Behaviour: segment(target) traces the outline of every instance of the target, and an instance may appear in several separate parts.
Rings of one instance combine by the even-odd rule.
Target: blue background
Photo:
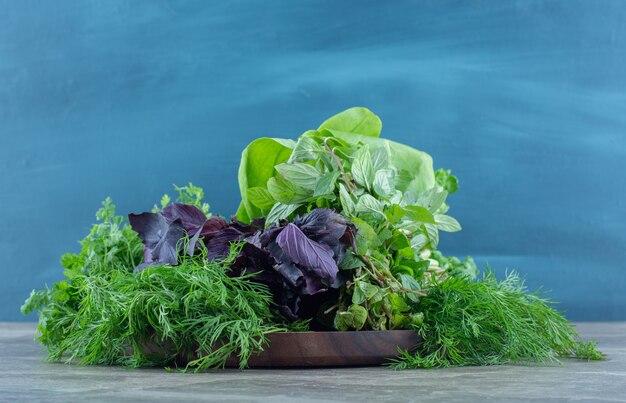
[[[622,1],[318,1],[314,2],[98,1],[19,1],[0,2],[0,320],[24,320],[17,310],[30,291],[61,278],[58,259],[63,252],[79,250],[76,241],[86,235],[101,200],[111,195],[122,213],[146,211],[175,183],[193,182],[204,187],[213,212],[230,216],[239,200],[236,176],[240,153],[249,141],[260,136],[294,137],[349,106],[364,105],[380,115],[384,123],[383,135],[431,153],[437,167],[452,168],[461,181],[461,191],[450,199],[453,214],[465,227],[461,233],[442,236],[441,249],[448,254],[472,255],[501,274],[509,267],[524,272],[532,289],[542,284],[573,320],[626,320],[625,240],[626,98],[626,4]]]

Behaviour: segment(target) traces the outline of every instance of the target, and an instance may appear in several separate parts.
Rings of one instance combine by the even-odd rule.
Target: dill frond
[[[529,293],[518,273],[510,273],[503,281],[498,281],[489,270],[479,281],[473,282],[461,277],[452,277],[432,288],[427,298],[421,299],[419,308],[424,314],[424,322],[417,329],[423,338],[423,343],[413,352],[401,351],[398,358],[389,362],[393,369],[422,368],[477,365],[495,365],[513,362],[518,363],[558,363],[558,357],[572,357],[584,359],[601,359],[605,356],[597,350],[594,342],[581,342],[577,333],[562,314],[554,308],[553,304],[536,293]]]
[[[222,262],[209,262],[201,256],[185,258],[178,267],[154,266],[135,274],[122,266],[95,265],[89,275],[77,274],[69,285],[68,293],[72,296],[66,301],[61,301],[53,295],[47,299],[48,304],[40,308],[39,340],[48,348],[50,360],[77,361],[81,364],[123,365],[132,367],[169,365],[179,356],[198,357],[189,361],[188,369],[199,370],[224,366],[230,355],[236,355],[243,369],[252,353],[261,352],[267,340],[265,334],[285,329],[276,326],[270,307],[271,295],[265,286],[240,277],[229,277],[227,271],[237,253],[234,247],[231,256]]]

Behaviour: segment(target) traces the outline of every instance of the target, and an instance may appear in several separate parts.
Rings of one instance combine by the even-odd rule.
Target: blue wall
[[[626,4],[622,1],[353,1],[282,2],[132,1],[0,1],[0,320],[20,320],[18,308],[30,291],[61,278],[58,258],[63,252],[78,250],[77,240],[86,234],[102,198],[111,195],[122,213],[147,210],[173,184],[191,181],[205,188],[214,213],[232,214],[238,201],[236,174],[240,152],[254,137],[271,135],[295,137],[334,113],[354,105],[368,106],[382,117],[385,136],[431,153],[437,167],[451,167],[461,180],[461,191],[451,199],[452,213],[464,226],[464,232],[443,236],[441,248],[449,254],[472,255],[501,273],[512,267],[524,272],[531,287],[544,286],[574,320],[626,319],[625,245],[626,67]]]

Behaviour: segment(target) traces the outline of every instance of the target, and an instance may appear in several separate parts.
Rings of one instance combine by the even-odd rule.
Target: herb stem
[[[378,286],[384,287],[385,283],[377,277],[377,270],[373,263],[366,257],[362,255],[357,255],[361,261],[362,261],[366,264],[365,271],[380,285]]]
[[[342,174],[343,179],[346,184],[350,190],[353,190],[353,186],[347,175],[343,166],[343,165],[340,160],[336,155],[333,150],[328,144],[327,142],[328,138],[326,136],[323,140],[323,143],[326,149],[330,154],[333,159],[338,166]]]
[[[334,304],[334,305],[330,307],[326,310],[325,309],[324,314],[328,314],[333,310],[339,307],[339,304]]]
[[[391,285],[403,292],[413,294],[417,296],[424,297],[428,295],[424,292],[415,290],[407,289],[390,273],[385,277],[383,272],[383,277]],[[358,255],[359,259],[365,263],[367,267],[366,271],[370,274],[373,278],[381,287],[385,287],[385,282],[383,281],[376,275],[379,271],[376,267],[367,257],[362,255]]]

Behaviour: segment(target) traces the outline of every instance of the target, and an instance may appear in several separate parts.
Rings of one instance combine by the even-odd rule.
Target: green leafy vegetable
[[[301,204],[290,204],[276,203],[271,209],[267,216],[266,223],[269,224],[275,223],[279,221],[287,218],[293,215],[293,213],[301,207]]]
[[[275,166],[276,171],[281,175],[289,182],[299,187],[310,190],[314,190],[320,176],[320,172],[314,167],[310,165],[302,163],[283,163]]]
[[[353,107],[330,118],[320,125],[319,130],[325,129],[340,132],[357,133],[366,136],[377,137],[380,135],[382,128],[382,123],[380,118],[367,109],[362,107]]]
[[[459,187],[457,178],[451,174],[451,170],[438,169],[435,175],[437,184],[446,190],[448,194],[452,194],[456,192]]]
[[[250,281],[243,277],[230,277],[226,274],[228,266],[237,254],[236,249],[230,258],[221,263],[211,263],[202,257],[186,258],[175,270],[165,266],[154,266],[135,274],[123,267],[97,266],[102,272],[92,276],[78,275],[67,288],[72,298],[64,301],[58,297],[59,290],[55,288],[46,293],[37,293],[28,300],[25,311],[41,308],[39,330],[39,339],[48,349],[50,360],[78,360],[82,364],[139,366],[168,365],[180,354],[198,358],[190,361],[188,367],[197,370],[223,366],[231,355],[238,356],[242,368],[253,353],[261,351],[267,333],[286,329],[274,326],[270,309],[271,295],[265,286]]]
[[[351,171],[353,177],[356,183],[370,190],[372,186],[376,172],[374,170],[373,164],[368,145],[365,145],[357,151],[353,157]]]
[[[257,187],[266,188],[267,182],[275,173],[275,166],[288,160],[295,145],[291,140],[267,138],[260,138],[249,144],[242,154],[238,177],[242,200],[237,213],[237,218],[241,221],[247,223],[254,218],[263,216],[263,211],[252,203],[248,198],[247,189]]]
[[[283,251],[285,255],[298,265],[309,268],[317,274],[323,279],[329,279],[334,280],[338,272],[338,268],[337,264],[333,258],[333,250],[327,245],[316,242],[309,238],[294,224],[290,223],[283,229],[277,237],[276,241]]]
[[[267,187],[270,194],[278,203],[291,204],[303,202],[313,195],[313,191],[304,188],[292,182],[281,176],[276,176],[268,179]]]
[[[358,284],[368,284],[381,290],[375,300],[354,298],[354,293],[361,293],[349,283],[342,296],[335,314],[345,318],[338,322],[349,327],[351,314],[346,313],[354,301],[368,312],[367,321],[361,326],[371,329],[392,329],[409,322],[410,311],[395,311],[390,301],[396,293],[411,303],[415,303],[426,294],[420,288],[446,277],[439,266],[430,269],[429,261],[419,255],[423,252],[429,253],[437,247],[439,229],[450,232],[460,230],[458,222],[448,215],[445,200],[448,192],[436,182],[430,156],[418,150],[379,137],[382,127],[378,117],[365,108],[353,108],[329,118],[316,130],[308,130],[297,140],[290,156],[279,147],[268,148],[254,157],[249,152],[242,161],[242,166],[256,163],[253,158],[263,159],[257,163],[261,166],[266,161],[283,161],[274,165],[274,170],[265,166],[262,187],[249,187],[249,183],[260,175],[256,172],[248,172],[242,183],[248,184],[244,194],[242,189],[242,205],[251,202],[260,210],[267,211],[267,224],[321,207],[327,207],[343,213],[358,229],[355,244],[356,259],[363,264],[351,266],[355,272],[350,274],[363,280]],[[450,181],[452,177],[448,171],[442,180]],[[274,206],[269,207],[271,199],[275,200]],[[403,241],[405,246],[399,247],[398,241]],[[284,152],[282,156],[271,153]]]
[[[230,256],[220,261],[208,261],[205,252],[189,258],[183,254],[176,259],[177,267],[156,265],[134,274],[132,269],[142,261],[142,242],[122,216],[116,216],[114,204],[108,198],[96,215],[100,222],[94,225],[90,233],[81,243],[83,247],[79,255],[67,254],[62,257],[66,280],[57,283],[50,289],[33,293],[21,308],[24,314],[39,310],[38,340],[47,348],[50,360],[64,360],[69,362],[77,358],[81,364],[110,364],[131,366],[168,365],[177,355],[184,354],[197,358],[190,361],[189,368],[200,369],[223,366],[230,355],[237,355],[243,368],[251,354],[261,351],[267,333],[286,329],[271,308],[272,297],[266,286],[249,280],[250,276],[234,277],[227,274],[240,249],[237,244],[232,244]]]
[[[511,273],[500,283],[490,271],[476,283],[462,277],[453,277],[432,287],[427,298],[420,299],[419,308],[424,314],[422,323],[414,326],[425,340],[413,354],[403,350],[400,357],[392,362],[392,366],[397,369],[477,365],[493,365],[511,362],[553,362],[559,357],[573,357],[585,359],[602,359],[603,355],[596,350],[593,343],[580,341],[576,332],[568,322],[550,303],[537,294],[529,293],[517,273]]]
[[[325,328],[343,330],[416,329],[425,341],[413,352],[403,351],[391,365],[396,369],[554,361],[560,356],[603,359],[593,342],[581,342],[574,330],[550,302],[528,291],[515,273],[500,282],[489,272],[476,282],[478,270],[471,256],[463,260],[438,252],[439,232],[460,232],[461,224],[450,215],[446,197],[458,191],[458,179],[447,169],[433,170],[432,158],[426,153],[380,137],[383,123],[367,108],[356,107],[332,116],[317,129],[304,132],[296,141],[263,137],[252,142],[243,152],[238,176],[242,201],[232,222],[210,214],[202,189],[192,184],[175,188],[179,195],[174,202],[166,193],[152,212],[129,216],[135,233],[124,217],[117,216],[110,198],[96,214],[99,221],[81,243],[81,253],[62,256],[65,278],[45,291],[33,291],[21,310],[26,313],[39,309],[38,340],[47,347],[50,360],[79,360],[83,364],[166,365],[175,358],[186,357],[191,368],[200,369],[223,366],[228,358],[237,355],[242,368],[253,353],[262,351],[268,332]]]
[[[268,189],[261,187],[252,187],[247,189],[247,196],[250,203],[254,206],[258,208],[262,211],[272,208],[276,201]]]

